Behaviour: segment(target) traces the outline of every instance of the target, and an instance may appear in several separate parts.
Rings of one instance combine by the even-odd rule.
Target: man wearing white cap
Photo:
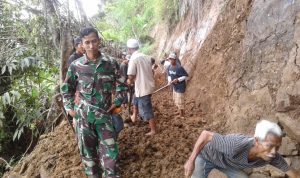
[[[175,104],[178,108],[179,110],[180,118],[184,118],[184,113],[185,99],[184,95],[186,88],[186,81],[188,77],[188,73],[186,71],[182,66],[177,64],[177,62],[176,55],[173,53],[171,53],[168,58],[170,61],[170,65],[167,69],[168,79],[168,83],[172,84],[173,95],[173,99]]]
[[[145,135],[153,135],[157,133],[156,127],[156,123],[153,112],[151,99],[151,95],[155,88],[155,84],[154,77],[152,70],[151,58],[143,54],[138,51],[139,47],[139,42],[135,39],[129,39],[127,42],[128,54],[132,55],[129,62],[128,70],[127,75],[128,73],[128,84],[135,84],[135,100],[134,104],[138,109],[139,113],[143,120],[149,121],[149,124],[151,131]],[[132,121],[135,122],[137,116],[133,114]]]

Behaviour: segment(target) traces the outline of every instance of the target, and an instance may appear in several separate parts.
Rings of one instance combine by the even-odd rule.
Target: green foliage
[[[56,83],[53,79],[56,78],[54,74],[59,72],[56,68],[46,68],[26,61],[29,58],[24,58],[19,64],[17,69],[22,72],[22,74],[18,72],[10,77],[13,82],[9,90],[3,94],[0,98],[1,103],[0,103],[2,110],[0,114],[6,112],[8,108],[12,107],[14,111],[14,115],[12,119],[16,119],[17,128],[12,140],[19,139],[25,128],[29,129],[33,131],[33,133],[38,134],[36,124],[45,117],[42,113],[48,107],[48,97],[52,97]],[[1,119],[5,119],[3,116]]]
[[[125,42],[129,38],[135,38],[139,39],[144,36],[148,35],[152,29],[154,25],[163,22],[170,24],[178,19],[178,8],[179,0],[116,0],[106,6],[105,15],[104,17],[96,22],[96,26],[103,32],[103,36],[107,39],[112,39],[118,41]]]
[[[32,14],[27,12],[29,17],[23,19],[24,8],[22,4],[12,3],[4,3],[0,8],[0,13],[1,17],[0,24],[0,33],[1,37],[0,44],[0,81],[1,85],[0,90],[0,145],[5,145],[11,139],[15,140],[20,138],[26,130],[35,135],[40,134],[37,126],[44,119],[49,104],[48,98],[53,95],[55,85],[57,85],[58,78],[59,54],[51,42],[52,34],[48,33],[48,24],[45,16]],[[0,147],[0,154],[4,151],[4,147]]]
[[[18,1],[4,0],[0,1],[0,68],[0,157],[9,157],[14,156],[19,159],[19,155],[26,151],[30,150],[28,145],[33,146],[41,131],[46,130],[45,125],[52,122],[46,120],[52,98],[59,81],[60,51],[59,47],[61,38],[64,38],[61,32],[67,30],[68,27],[74,31],[78,30],[77,22],[68,12],[66,7],[58,1],[22,0]],[[6,168],[0,164],[0,178]],[[66,46],[64,43],[60,45]]]
[[[154,49],[154,45],[149,43],[147,43],[143,45],[140,51],[145,54],[151,55],[152,53],[153,55]]]

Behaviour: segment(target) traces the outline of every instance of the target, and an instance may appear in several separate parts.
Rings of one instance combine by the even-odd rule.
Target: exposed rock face
[[[292,157],[291,160],[291,165],[294,169],[299,171],[300,169],[300,156],[294,156],[296,157]]]
[[[221,14],[222,10],[228,2],[228,0],[214,0],[210,1],[200,0],[185,0],[178,2],[180,3],[179,16],[181,20],[179,22],[174,29],[169,29],[166,25],[164,30],[157,28],[153,34],[158,34],[159,40],[157,40],[159,43],[159,52],[167,52],[171,50],[176,51],[179,55],[180,59],[189,57],[189,59],[183,61],[188,71],[193,72],[196,63],[198,58],[198,51],[202,46],[215,25],[220,14]],[[159,31],[161,33],[155,33],[155,32]],[[162,35],[161,31],[164,31]]]
[[[298,155],[299,151],[298,152],[297,146],[293,140],[292,140],[288,137],[283,137],[282,142],[282,144],[278,152],[282,155],[287,156],[293,156]]]
[[[288,114],[279,113],[275,116],[277,116],[280,122],[287,134],[289,136],[295,140],[299,143],[300,143],[300,124],[299,120],[294,119],[287,115]]]
[[[179,14],[181,19],[175,29],[168,29],[163,33],[159,33],[159,43],[158,47],[160,52],[173,50],[178,51],[183,64],[193,75],[188,92],[190,97],[196,97],[200,103],[205,103],[204,109],[214,116],[222,115],[232,121],[236,118],[252,118],[252,126],[259,118],[275,118],[276,112],[289,112],[293,116],[297,116],[299,112],[300,97],[299,64],[298,47],[300,30],[299,19],[300,2],[289,0],[252,1],[216,0],[209,1],[201,0],[182,0],[180,4]]]

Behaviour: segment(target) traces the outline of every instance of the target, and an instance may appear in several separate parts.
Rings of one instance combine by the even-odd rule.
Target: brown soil
[[[139,123],[138,125],[127,128],[121,135],[119,140],[120,142],[120,163],[122,175],[124,177],[168,177],[172,178],[179,177],[183,177],[183,165],[192,150],[194,143],[206,123],[201,116],[201,111],[195,106],[193,101],[189,101],[187,104],[187,117],[183,119],[176,117],[176,108],[173,104],[171,98],[171,92],[164,91],[154,96],[154,104],[156,116],[158,119],[159,134],[153,137],[147,137],[143,135],[148,131],[148,125],[145,123]]]
[[[190,153],[196,140],[203,129],[215,130],[218,128],[222,128],[223,123],[213,123],[205,120],[205,114],[199,108],[193,100],[186,101],[186,118],[182,119],[176,117],[176,108],[173,103],[170,90],[166,89],[158,93],[153,96],[153,105],[158,122],[159,134],[151,137],[145,136],[145,132],[149,131],[148,124],[144,122],[138,122],[137,124],[127,123],[127,127],[121,132],[119,137],[120,151],[120,166],[121,176],[127,178],[140,177],[158,177],[183,178],[183,165]],[[85,177],[79,156],[76,142],[72,131],[66,122],[62,122],[52,133],[42,136],[34,151],[29,155],[25,159],[15,166],[13,170],[4,176],[27,177]],[[218,129],[220,132],[224,129]]]

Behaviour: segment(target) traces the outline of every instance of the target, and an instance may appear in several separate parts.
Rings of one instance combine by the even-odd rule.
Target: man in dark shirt
[[[127,73],[129,60],[128,55],[126,58],[126,52],[123,52],[122,55],[122,61],[120,65],[120,74],[125,80],[126,82],[128,78],[128,77]],[[128,89],[127,85],[123,83],[124,84],[119,84],[119,88],[122,89],[121,95],[122,95],[124,99],[122,104],[124,108],[125,106],[126,108],[128,101],[128,97],[127,92],[128,94]]]
[[[290,178],[300,178],[300,174],[288,165],[282,156],[277,152],[281,144],[282,136],[282,132],[279,126],[275,123],[265,120],[261,120],[256,126],[254,137],[252,137],[240,134],[222,135],[204,130],[199,137],[194,147],[193,152],[184,166],[185,172],[185,176],[195,178],[207,178],[212,169],[217,169],[225,174],[230,178],[247,178],[248,176],[242,169],[249,168],[261,167],[269,164],[279,169],[287,174]]]
[[[74,61],[83,56],[84,52],[84,49],[81,43],[81,38],[79,37],[75,37],[77,38],[74,38],[73,42],[75,50],[76,51],[72,53],[67,62],[67,68],[69,68],[70,64]],[[73,121],[73,116],[72,118],[69,114],[68,116],[68,119],[71,125],[72,125]],[[73,127],[75,127],[74,124]]]
[[[173,99],[175,104],[178,108],[179,109],[180,117],[183,118],[184,116],[184,105],[185,107],[184,95],[186,87],[186,80],[188,76],[187,72],[185,70],[182,66],[177,64],[176,55],[171,53],[168,58],[169,59],[171,64],[168,68],[167,70],[168,76],[168,82],[172,84],[173,86]]]
[[[68,68],[72,62],[79,58],[83,56],[84,52],[84,48],[83,48],[81,43],[81,39],[80,37],[76,37],[74,40],[74,44],[75,52],[69,57],[68,62]]]
[[[120,66],[120,75],[126,78],[126,81],[128,77],[127,74],[129,60],[128,55],[127,57],[125,52],[123,53],[122,54],[122,60]]]

